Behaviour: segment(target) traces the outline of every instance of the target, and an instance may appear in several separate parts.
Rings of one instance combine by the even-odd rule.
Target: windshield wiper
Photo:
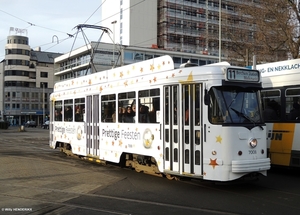
[[[255,127],[256,125],[255,121],[250,118],[250,117],[243,113],[233,108],[230,108],[240,117],[242,117],[246,119],[254,124]],[[261,125],[257,125],[262,129],[263,131],[263,127]]]

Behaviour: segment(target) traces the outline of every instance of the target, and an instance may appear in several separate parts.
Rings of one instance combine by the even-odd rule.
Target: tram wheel
[[[135,168],[135,171],[139,173],[141,172],[141,170],[137,168]]]
[[[169,174],[166,174],[166,178],[170,180],[172,180],[176,177]]]

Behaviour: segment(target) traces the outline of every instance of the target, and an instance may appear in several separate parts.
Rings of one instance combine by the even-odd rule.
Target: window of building
[[[131,52],[125,51],[124,56],[124,60],[133,60],[133,52]]]
[[[48,72],[41,72],[40,75],[40,77],[47,78],[48,76]]]
[[[173,57],[173,60],[175,64],[178,63],[176,64],[181,64],[181,58],[179,57]]]
[[[40,82],[40,88],[48,88],[48,83],[46,82]]]

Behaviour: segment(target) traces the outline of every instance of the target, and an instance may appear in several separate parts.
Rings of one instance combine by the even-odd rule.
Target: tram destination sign
[[[235,81],[252,82],[259,82],[260,80],[260,74],[258,70],[239,69],[235,68],[228,68],[226,74],[228,82],[229,81]]]

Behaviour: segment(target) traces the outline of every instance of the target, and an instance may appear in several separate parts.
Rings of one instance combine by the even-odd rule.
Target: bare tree
[[[221,46],[225,46],[228,51],[228,59],[236,64],[243,65],[250,65],[252,60],[252,56],[256,55],[257,63],[271,62],[285,60],[288,58],[299,58],[300,36],[300,19],[297,0],[263,0],[256,4],[251,1],[245,1],[245,5],[240,5],[234,9],[237,15],[226,14],[222,18],[222,31],[224,44]]]

